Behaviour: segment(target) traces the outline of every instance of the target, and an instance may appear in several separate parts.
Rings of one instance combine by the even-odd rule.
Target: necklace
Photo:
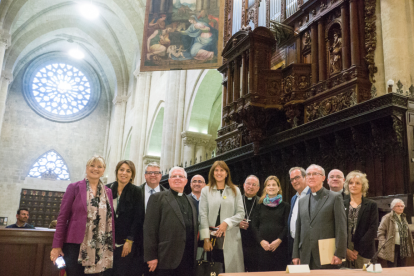
[[[245,200],[246,196],[243,197],[245,211],[247,220],[248,223],[250,221],[249,218],[254,207],[256,199],[256,195],[254,198],[254,200],[251,208],[249,214],[247,211],[247,206]]]

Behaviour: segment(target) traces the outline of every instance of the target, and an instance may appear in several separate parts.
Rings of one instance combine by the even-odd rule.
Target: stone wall
[[[58,123],[50,121],[40,116],[30,108],[23,97],[22,88],[22,74],[19,74],[10,87],[6,105],[5,115],[0,138],[0,191],[0,216],[9,217],[10,224],[14,221],[15,213],[18,208],[20,197],[20,192],[22,188],[60,191],[65,190],[68,182],[62,181],[47,181],[42,184],[38,183],[32,187],[33,181],[25,180],[31,167],[38,158],[49,150],[53,149],[58,152],[65,161],[69,169],[71,182],[75,182],[84,178],[86,161],[93,155],[98,154],[103,155],[108,113],[107,99],[105,93],[101,93],[101,97],[97,107],[90,115],[83,119],[72,123]]]

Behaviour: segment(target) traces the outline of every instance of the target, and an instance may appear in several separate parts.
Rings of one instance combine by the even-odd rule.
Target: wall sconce
[[[391,78],[390,81],[389,79],[387,83],[388,89],[388,93],[392,93],[393,92],[392,89],[394,85],[394,82]]]

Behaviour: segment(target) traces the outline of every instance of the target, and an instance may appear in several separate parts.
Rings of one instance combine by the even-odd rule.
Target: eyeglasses
[[[297,176],[295,177],[290,179],[291,182],[297,181],[302,178],[300,177],[302,176]]]
[[[183,175],[174,175],[169,178],[175,178],[184,179],[187,177]]]
[[[260,185],[258,184],[252,183],[254,184],[249,183],[245,183],[246,186],[258,187]]]
[[[317,172],[312,172],[314,173],[307,173],[306,176],[309,177],[314,176],[312,177],[319,175],[324,176],[322,174]]]
[[[150,175],[160,175],[161,173],[162,172],[157,172],[149,171],[151,172],[147,171],[146,170],[145,174]]]
[[[192,183],[197,183],[201,184],[206,183],[204,181],[200,180],[193,180]]]
[[[334,176],[336,175],[332,175],[328,177],[331,179],[335,179],[334,178],[338,179],[342,179],[345,178],[339,175],[338,175]]]

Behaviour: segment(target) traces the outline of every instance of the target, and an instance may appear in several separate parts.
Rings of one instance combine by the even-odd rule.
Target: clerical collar
[[[316,192],[312,192],[313,197],[314,196],[318,196],[322,193],[323,187],[321,189]]]
[[[176,196],[182,196],[183,194],[184,193],[180,193],[172,189],[171,188],[172,193]]]

